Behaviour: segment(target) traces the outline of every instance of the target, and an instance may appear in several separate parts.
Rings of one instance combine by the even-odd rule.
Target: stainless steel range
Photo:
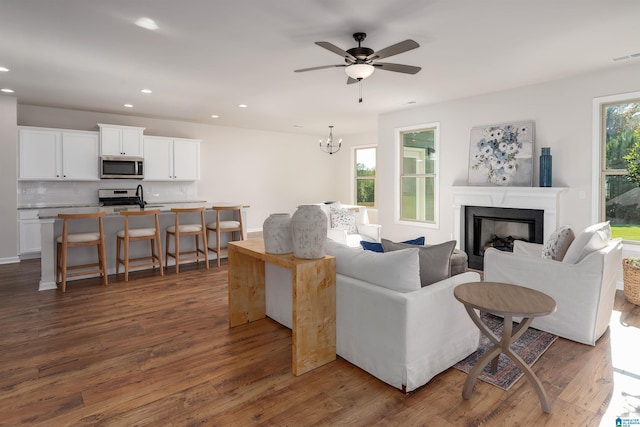
[[[143,206],[144,201],[143,200],[142,190],[139,186],[139,189],[100,189],[98,195],[100,204],[103,206],[119,206],[136,205]]]

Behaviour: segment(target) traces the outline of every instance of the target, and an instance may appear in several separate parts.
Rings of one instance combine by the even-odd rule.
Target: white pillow
[[[575,234],[570,226],[564,225],[555,230],[544,245],[542,249],[542,258],[551,260],[562,261],[568,249],[575,238]]]
[[[331,241],[327,241],[326,251],[328,255],[336,256],[336,273],[364,281],[399,292],[410,292],[421,288],[419,268],[418,248],[405,249],[386,253],[381,253],[353,248]]]
[[[331,228],[343,230],[347,231],[348,234],[352,234],[357,233],[356,220],[356,212],[353,210],[345,208],[335,208],[332,206],[330,207],[331,217]]]
[[[574,264],[579,262],[589,254],[605,247],[608,243],[611,237],[611,230],[609,221],[595,224],[587,228],[578,235],[569,247],[562,261],[566,263]]]

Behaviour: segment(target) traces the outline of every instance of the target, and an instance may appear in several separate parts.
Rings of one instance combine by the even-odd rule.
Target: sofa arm
[[[434,376],[448,368],[477,349],[479,338],[479,330],[472,322],[462,304],[453,297],[453,288],[461,283],[479,281],[479,274],[471,272],[452,277],[412,292],[402,293],[338,274],[336,300],[337,352],[340,356],[396,388],[405,386],[407,393],[425,384]]]
[[[358,233],[359,234],[366,236],[372,239],[376,242],[381,242],[381,225],[377,224],[368,224],[358,223],[356,225]]]
[[[523,255],[540,258],[542,257],[542,251],[543,245],[535,243],[527,242],[520,240],[514,240],[513,254]]]
[[[328,228],[327,233],[327,237],[330,239],[335,241],[346,245],[347,243],[347,233],[345,230],[333,228]]]

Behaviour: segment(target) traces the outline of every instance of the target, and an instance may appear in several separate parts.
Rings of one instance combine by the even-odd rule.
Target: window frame
[[[365,145],[352,146],[351,177],[352,175],[350,195],[351,193],[352,204],[357,205],[357,187],[356,183],[358,179],[372,179],[370,178],[358,178],[357,173],[357,151],[361,149],[375,149],[375,174],[373,178],[374,182],[374,206],[367,206],[367,209],[378,209],[378,145],[376,144],[368,144]]]
[[[439,217],[440,207],[440,189],[439,180],[440,176],[439,172],[440,166],[440,122],[431,122],[395,128],[394,131],[395,146],[394,153],[395,158],[394,177],[394,224],[426,228],[439,229],[440,227]],[[401,212],[402,200],[403,144],[402,137],[403,133],[427,130],[434,130],[434,147],[435,151],[434,168],[433,173],[417,174],[410,174],[411,176],[430,177],[432,176],[434,180],[434,217],[433,221],[412,220],[401,219]]]
[[[593,137],[592,148],[593,148],[592,159],[592,192],[591,223],[597,223],[605,220],[606,214],[605,206],[606,200],[606,192],[604,187],[606,182],[606,176],[611,175],[627,175],[620,170],[606,170],[606,117],[605,110],[607,106],[628,102],[632,102],[640,99],[640,91],[613,95],[594,98],[593,103],[592,117],[593,129],[592,133]],[[634,245],[640,248],[640,241],[624,240],[624,243]]]

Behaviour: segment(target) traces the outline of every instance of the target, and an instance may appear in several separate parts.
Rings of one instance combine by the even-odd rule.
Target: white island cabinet
[[[99,180],[99,137],[97,132],[33,127],[19,127],[19,179],[26,180],[74,180],[78,181],[89,180]]]
[[[145,128],[139,127],[125,126],[105,124],[98,124],[100,131],[100,154],[103,156],[143,157],[143,132]]]
[[[39,212],[37,209],[18,210],[19,236],[19,256],[25,256],[32,255],[37,257],[41,250],[41,231],[40,220],[38,216]]]
[[[145,164],[144,179],[147,181],[194,181],[199,179],[200,140],[164,137],[149,137],[144,137]]]

